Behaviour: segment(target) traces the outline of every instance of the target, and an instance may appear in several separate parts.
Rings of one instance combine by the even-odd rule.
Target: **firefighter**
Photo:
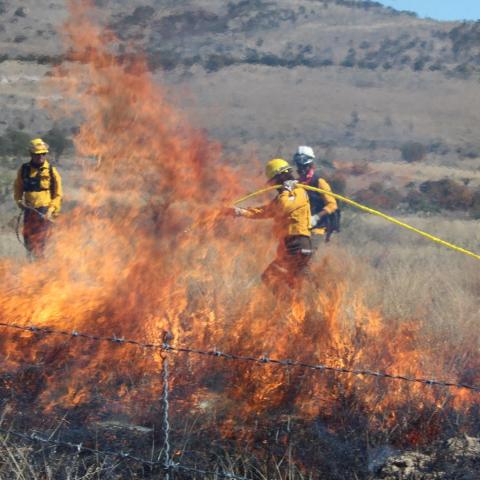
[[[329,240],[330,236],[333,231],[339,231],[340,212],[335,198],[330,195],[309,190],[307,191],[311,207],[312,231],[312,243],[315,250],[317,249],[323,239]],[[315,157],[313,149],[308,146],[299,146],[293,158],[296,165],[300,183],[319,188],[331,192],[331,188],[327,181],[320,177],[315,169]]]
[[[297,185],[292,173],[292,168],[287,161],[278,158],[269,161],[266,166],[266,176],[270,185],[280,185],[277,196],[268,204],[260,207],[244,208],[235,208],[231,210],[234,215],[252,219],[263,219],[272,218],[274,222],[273,231],[275,236],[279,241],[276,258],[267,268],[262,275],[262,281],[276,292],[283,285],[293,288],[299,285],[313,253],[310,236],[310,227],[311,217],[308,196],[305,190]]]
[[[43,257],[46,244],[53,221],[60,211],[62,198],[62,185],[61,178],[56,168],[51,165],[47,158],[49,147],[41,138],[35,138],[30,143],[30,162],[24,163],[18,171],[14,185],[14,198],[17,204],[24,212],[23,234],[25,245],[29,254],[33,258],[39,258]]]

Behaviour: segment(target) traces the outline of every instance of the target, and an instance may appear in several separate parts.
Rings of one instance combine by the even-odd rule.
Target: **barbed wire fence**
[[[102,450],[85,446],[81,443],[76,443],[53,440],[43,433],[33,432],[29,434],[0,427],[0,432],[29,442],[33,442],[70,449],[77,454],[88,453],[130,461],[163,470],[165,480],[170,480],[172,472],[188,472],[219,479],[250,480],[246,477],[223,471],[210,471],[177,463],[172,460],[170,438],[169,366],[168,357],[171,353],[206,356],[223,360],[247,362],[263,365],[275,365],[285,368],[301,368],[307,370],[372,377],[394,381],[407,382],[439,387],[463,389],[476,393],[480,393],[480,386],[463,383],[427,378],[421,378],[383,372],[368,369],[337,367],[324,364],[313,364],[287,359],[270,358],[266,356],[259,357],[222,352],[216,349],[210,350],[204,350],[182,346],[171,345],[173,337],[169,332],[164,332],[161,343],[150,343],[114,336],[104,336],[75,331],[69,331],[31,325],[23,325],[0,322],[0,327],[26,332],[41,336],[60,336],[83,341],[106,342],[121,346],[134,346],[145,350],[160,351],[162,356],[162,379],[163,383],[162,398],[163,414],[162,418],[163,448],[157,460],[149,460],[124,451]]]
[[[407,382],[419,383],[431,386],[465,389],[480,393],[480,386],[471,385],[463,383],[434,379],[413,377],[365,369],[357,369],[342,367],[335,367],[324,364],[313,364],[287,359],[278,359],[265,356],[258,357],[222,352],[216,349],[207,350],[171,345],[170,341],[173,337],[163,337],[163,343],[145,343],[140,341],[112,336],[102,336],[72,331],[60,330],[29,325],[25,326],[0,322],[0,326],[24,331],[39,335],[57,335],[79,339],[86,339],[99,342],[108,342],[119,345],[133,345],[140,348],[165,352],[173,352],[222,358],[227,360],[249,362],[265,365],[272,364],[288,368],[295,367],[319,371],[328,371],[343,374],[352,374],[358,376],[367,376]]]
[[[105,457],[112,457],[121,460],[128,460],[154,468],[156,467],[164,471],[164,478],[168,480],[170,472],[175,470],[207,475],[217,478],[239,480],[249,480],[248,478],[228,472],[216,471],[210,471],[176,463],[170,460],[166,465],[165,460],[155,461],[140,457],[123,451],[103,450],[84,446],[82,443],[75,443],[55,440],[48,438],[46,434],[35,432],[27,434],[10,429],[0,428],[0,432],[6,435],[15,437],[24,441],[38,443],[54,447],[65,448],[70,450],[76,454],[87,453],[98,455]]]

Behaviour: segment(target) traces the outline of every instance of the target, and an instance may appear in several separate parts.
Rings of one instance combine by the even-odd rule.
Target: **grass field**
[[[63,1],[30,1],[20,10],[8,0],[0,8],[5,21],[0,43],[10,50],[0,65],[3,148],[10,137],[46,134],[54,124],[75,142],[80,161],[64,154],[59,165],[65,192],[64,208],[45,260],[29,263],[12,227],[18,213],[11,198],[11,181],[22,160],[2,161],[0,220],[0,321],[5,323],[0,340],[2,371],[0,375],[1,429],[35,432],[72,445],[54,445],[2,433],[0,437],[0,479],[165,478],[162,469],[81,448],[128,452],[153,461],[164,455],[166,350],[157,348],[166,329],[174,335],[172,345],[195,348],[195,352],[168,351],[171,459],[183,465],[244,475],[251,480],[405,480],[408,467],[412,478],[474,478],[480,457],[479,399],[474,387],[480,385],[478,261],[430,242],[378,218],[344,207],[342,232],[320,247],[302,286],[273,293],[260,282],[261,273],[276,253],[269,222],[254,223],[218,214],[228,201],[262,185],[264,160],[281,155],[289,159],[299,143],[314,145],[322,168],[345,177],[347,197],[373,184],[398,189],[402,200],[390,213],[418,228],[480,254],[479,224],[462,209],[415,214],[404,195],[429,180],[456,179],[456,201],[474,194],[480,183],[478,138],[472,125],[478,124],[479,100],[475,66],[475,27],[421,20],[362,2],[325,1],[167,2],[159,9],[143,2],[102,2],[102,13],[70,3],[70,17]],[[424,155],[412,164],[402,159],[402,145],[419,141]],[[390,475],[382,466],[402,453],[420,456],[419,461],[397,459],[398,471]],[[178,470],[169,477],[183,480],[221,477]],[[120,34],[117,40],[93,19],[101,18]],[[137,51],[145,51],[148,67],[138,61]],[[30,324],[57,331],[28,329]],[[16,130],[8,137],[3,135],[8,126]]]
[[[408,347],[411,352],[429,352],[418,368],[426,378],[436,378],[441,364],[451,362],[452,374],[469,370],[473,353],[479,347],[478,336],[471,334],[477,329],[480,282],[475,260],[431,243],[382,220],[350,209],[344,211],[343,229],[328,245],[322,246],[314,263],[318,288],[322,289],[325,281],[326,292],[331,291],[331,284],[339,283],[343,290],[338,314],[343,323],[336,334],[351,335],[361,324],[362,314],[355,307],[359,302],[366,309],[364,315],[377,311],[383,324],[378,332],[402,332],[402,324],[414,327],[414,336]],[[30,479],[161,478],[160,473],[112,457],[72,454],[66,449],[32,445],[4,435],[1,439],[2,458],[0,478]],[[221,469],[256,479],[287,480],[317,479],[319,474],[300,464],[299,453],[303,439],[308,437],[309,428],[296,419],[298,440],[292,435],[292,446],[283,450],[281,455],[269,457],[249,449],[232,450],[225,446],[207,454],[209,469]],[[403,221],[477,252],[480,241],[478,222],[439,215],[425,217],[410,215],[399,217]],[[207,406],[203,413],[185,422],[177,418],[174,435],[176,444],[185,444],[198,449],[197,460],[203,466],[201,436],[218,435]],[[376,479],[373,473],[367,475],[369,458],[359,462],[350,457],[337,463],[322,457],[320,470],[331,479],[345,478],[346,472],[358,471],[358,478]],[[20,264],[25,262],[23,251],[12,231],[4,230],[1,237],[0,254]],[[316,436],[314,441],[329,446],[343,438],[344,447],[356,452],[359,432],[353,426],[339,437],[329,436],[325,441]],[[227,279],[229,290],[250,289],[253,279],[247,279],[239,262],[237,280]],[[358,337],[355,349],[353,366],[373,367],[360,364],[368,359],[362,351],[365,340]],[[208,283],[198,283],[200,297],[194,302],[199,309],[203,303],[209,304]],[[372,441],[373,452],[382,445],[388,445],[388,438],[395,432],[386,427],[381,440]],[[350,423],[352,414],[359,406],[350,398],[349,412],[342,421]],[[213,475],[175,474],[175,478],[218,478]],[[10,425],[13,412],[6,408],[4,426]],[[189,421],[199,422],[200,437],[193,431]],[[382,345],[383,338],[369,337],[367,343]],[[248,252],[242,252],[241,256],[252,269]],[[396,338],[385,338],[385,344],[396,346]],[[435,440],[442,440],[447,433],[442,433]],[[245,232],[249,232],[249,225],[243,225]],[[215,400],[204,400],[205,406]],[[331,471],[334,463],[338,473]],[[438,363],[428,364],[427,358]],[[257,234],[269,231],[262,228]],[[215,408],[222,409],[222,401]],[[240,302],[249,302],[245,296]],[[8,219],[12,211],[3,216]]]

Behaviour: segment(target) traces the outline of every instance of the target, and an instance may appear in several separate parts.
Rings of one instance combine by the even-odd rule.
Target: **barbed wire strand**
[[[161,466],[162,463],[149,460],[133,455],[127,452],[121,452],[106,450],[101,450],[94,448],[84,446],[83,443],[76,443],[54,440],[47,438],[45,434],[39,434],[35,432],[28,434],[0,427],[0,432],[31,442],[35,442],[45,444],[52,446],[61,447],[75,450],[79,453],[89,453],[104,456],[109,456],[121,459],[131,460],[141,464],[152,466]]]
[[[250,362],[262,365],[272,364],[285,368],[297,367],[317,371],[332,372],[342,374],[351,374],[357,376],[368,376],[378,378],[422,384],[429,386],[464,389],[480,393],[480,386],[472,385],[464,383],[425,378],[412,377],[406,375],[394,374],[366,369],[356,368],[336,367],[323,364],[311,364],[295,360],[270,358],[266,356],[259,357],[227,353],[216,350],[204,350],[165,344],[145,343],[131,339],[94,335],[75,331],[71,332],[29,325],[25,326],[0,322],[0,326],[24,331],[39,335],[44,334],[57,335],[100,342],[108,342],[120,345],[132,345],[145,349],[199,355],[236,361]]]
[[[48,438],[46,434],[34,432],[28,434],[0,427],[0,432],[7,435],[13,436],[31,443],[39,443],[49,445],[53,447],[60,447],[75,450],[77,454],[84,453],[88,453],[108,457],[108,456],[124,460],[129,460],[143,465],[147,465],[151,467],[160,467],[165,468],[165,461],[155,461],[136,456],[126,452],[121,452],[110,450],[102,450],[84,446],[83,443],[75,443],[55,440]],[[205,476],[211,475],[212,477],[236,480],[251,480],[246,477],[237,475],[229,472],[215,471],[204,470],[174,462],[170,460],[168,466],[169,471],[175,470],[196,473]]]

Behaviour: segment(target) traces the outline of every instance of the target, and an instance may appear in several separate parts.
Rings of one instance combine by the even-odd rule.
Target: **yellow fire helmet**
[[[280,174],[292,169],[292,168],[286,160],[279,158],[270,160],[266,165],[265,172],[268,181],[272,180],[274,177]]]
[[[35,154],[44,154],[49,153],[49,147],[41,138],[37,138],[30,141],[30,153]]]

